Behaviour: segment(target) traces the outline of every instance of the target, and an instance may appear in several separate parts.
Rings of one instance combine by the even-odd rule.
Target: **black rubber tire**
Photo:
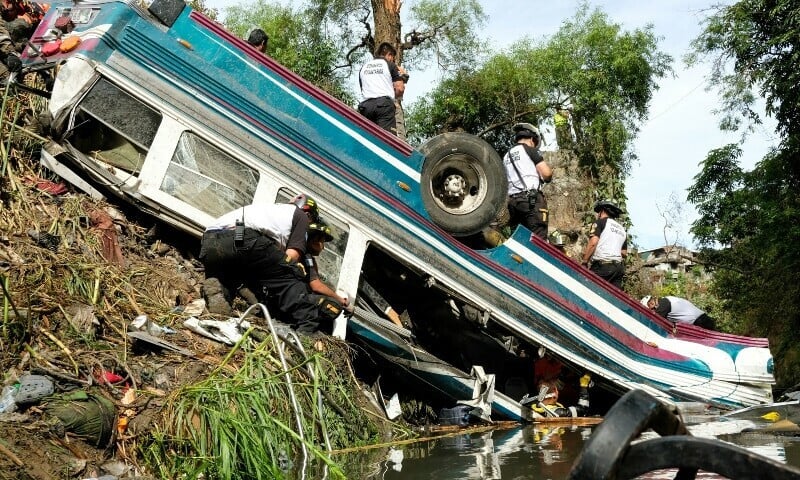
[[[419,150],[425,157],[422,169],[420,186],[423,204],[432,221],[454,236],[467,236],[480,232],[495,218],[500,209],[506,205],[507,201],[508,182],[502,160],[495,150],[484,140],[476,136],[461,132],[451,132],[438,135],[422,145]],[[448,191],[455,193],[455,196],[447,196]],[[456,187],[447,189],[447,185]]]

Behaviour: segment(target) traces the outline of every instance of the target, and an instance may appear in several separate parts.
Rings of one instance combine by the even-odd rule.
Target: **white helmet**
[[[646,307],[648,307],[648,303],[651,298],[650,294],[641,298],[641,304]]]

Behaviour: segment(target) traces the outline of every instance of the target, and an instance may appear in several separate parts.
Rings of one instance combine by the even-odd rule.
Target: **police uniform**
[[[548,220],[547,215],[548,211],[546,198],[541,191],[543,181],[535,166],[544,160],[539,150],[524,144],[517,144],[508,151],[504,157],[503,161],[508,180],[508,191],[509,197],[508,206],[512,223],[522,224],[542,239],[547,239]]]
[[[359,113],[377,124],[382,128],[395,134],[397,133],[397,127],[394,82],[403,80],[395,63],[382,58],[376,58],[363,65],[359,73],[359,82],[364,99],[358,106]]]
[[[611,217],[605,217],[594,221],[589,236],[598,236],[598,242],[591,258],[591,270],[617,287],[621,288],[625,270],[622,258],[621,251],[627,249],[627,233],[621,224]]]
[[[259,301],[267,305],[271,312],[282,320],[295,326],[297,332],[310,333],[319,329],[322,322],[329,323],[341,312],[341,305],[327,297],[311,293],[308,283],[307,274],[301,262],[292,260],[286,253],[287,248],[297,250],[302,258],[306,251],[306,236],[309,220],[305,212],[293,204],[275,204],[271,205],[250,205],[237,209],[218,218],[207,227],[202,238],[200,260],[206,268],[206,278],[215,277],[231,292],[235,292],[242,283],[255,293]],[[244,228],[240,238],[236,238],[236,222],[243,222]]]
[[[680,323],[693,324],[707,329],[714,330],[716,321],[703,311],[687,300],[682,298],[670,296],[666,296],[659,299],[658,303],[655,309],[656,313],[675,323]]]

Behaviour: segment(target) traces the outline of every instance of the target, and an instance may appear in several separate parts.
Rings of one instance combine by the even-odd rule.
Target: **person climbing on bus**
[[[395,63],[397,51],[391,44],[384,42],[378,46],[373,59],[363,65],[359,73],[359,84],[363,99],[358,106],[358,112],[385,130],[397,135],[397,124],[395,99],[403,95],[407,79],[404,75],[406,70],[401,71]]]
[[[602,278],[621,289],[625,273],[625,266],[623,261],[627,255],[627,232],[618,219],[624,212],[617,204],[609,200],[595,202],[594,211],[598,215],[589,232],[589,239],[582,256],[582,264]]]
[[[246,41],[249,44],[262,53],[266,53],[269,37],[263,29],[259,28],[255,28],[250,32]]]
[[[679,297],[671,296],[658,297],[648,295],[641,299],[642,305],[655,312],[675,324],[680,323],[690,324],[711,330],[716,330],[716,321],[705,312],[688,300]]]
[[[544,183],[550,182],[552,178],[552,169],[545,161],[539,149],[541,145],[541,135],[538,129],[530,123],[518,123],[513,126],[515,144],[505,155],[503,159],[508,181],[508,207],[512,224],[521,224],[528,228],[532,233],[542,239],[547,241],[548,221],[548,211],[547,202],[542,189]]]

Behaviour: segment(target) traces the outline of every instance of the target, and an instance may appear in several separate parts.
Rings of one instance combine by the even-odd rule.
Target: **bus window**
[[[135,174],[139,172],[161,121],[161,114],[126,93],[106,80],[101,78],[81,101],[75,112],[74,125],[70,141],[76,148],[90,158],[97,159],[126,172]]]
[[[159,189],[213,217],[217,217],[237,208],[252,203],[258,183],[259,172],[248,167],[191,132],[183,131]]]

